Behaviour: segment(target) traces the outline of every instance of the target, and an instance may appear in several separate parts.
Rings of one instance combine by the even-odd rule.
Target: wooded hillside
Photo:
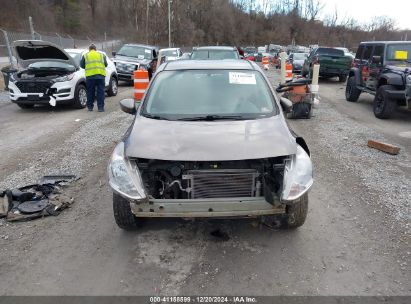
[[[213,44],[242,45],[258,45],[271,43],[287,45],[294,39],[297,44],[315,44],[355,48],[358,42],[365,40],[403,40],[407,33],[411,39],[411,31],[396,31],[395,21],[387,17],[369,16],[365,23],[350,19],[340,17],[337,12],[318,21],[325,0],[172,0],[172,40],[175,45],[186,46]],[[105,32],[109,38],[124,38],[129,41],[144,42],[159,45],[168,45],[167,0],[1,0],[0,28],[29,31],[28,16],[33,16],[36,31],[66,33],[78,38],[89,36],[92,40],[102,39]]]

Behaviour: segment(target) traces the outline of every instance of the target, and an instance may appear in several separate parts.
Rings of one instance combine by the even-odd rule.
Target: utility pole
[[[171,47],[171,0],[168,0],[168,32],[169,38],[168,36],[169,40],[169,47]]]
[[[33,23],[32,17],[30,15],[29,17],[29,23],[30,29],[32,40],[35,40],[36,39],[35,34]]]
[[[146,3],[146,44],[148,44],[148,28],[149,12],[149,0],[147,0]]]

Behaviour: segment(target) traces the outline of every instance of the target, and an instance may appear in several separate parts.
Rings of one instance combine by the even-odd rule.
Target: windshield
[[[75,67],[72,65],[65,63],[53,61],[40,61],[33,63],[28,66],[29,69],[56,69],[75,70]]]
[[[411,44],[392,44],[387,46],[387,52],[386,57],[388,61],[410,61],[411,59]]]
[[[230,59],[239,59],[238,53],[236,51],[232,50],[194,50],[191,57],[193,59],[200,60],[209,59],[213,60]]]
[[[308,54],[304,53],[294,53],[293,58],[293,60],[305,60],[306,57],[307,59]]]
[[[335,56],[344,56],[344,51],[340,50],[341,49],[329,48],[319,48],[318,50],[317,48],[316,54],[324,55]]]
[[[275,102],[267,83],[260,73],[256,71],[242,70],[233,71],[225,70],[187,70],[183,71],[163,71],[155,79],[142,112],[143,116],[161,118],[173,120],[196,118],[207,120],[206,117],[214,116],[234,117],[238,119],[253,119],[267,117],[277,114]]]
[[[135,46],[125,45],[118,51],[117,55],[121,56],[134,57],[140,59],[152,59],[152,51],[153,50],[142,47]]]
[[[178,55],[177,50],[162,50],[161,52],[161,56],[172,57],[177,57]]]

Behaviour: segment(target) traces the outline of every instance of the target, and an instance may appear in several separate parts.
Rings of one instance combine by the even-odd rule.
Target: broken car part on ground
[[[70,206],[74,201],[74,199],[64,194],[64,187],[69,182],[76,178],[72,175],[66,176],[44,176],[39,184],[30,185],[14,189],[10,189],[3,191],[0,195],[2,198],[0,205],[0,217],[6,217],[7,221],[23,221],[51,215],[56,216],[64,209]]]

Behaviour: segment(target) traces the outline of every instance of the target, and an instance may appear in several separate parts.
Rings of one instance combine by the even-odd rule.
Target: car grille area
[[[15,84],[19,89],[22,93],[46,93],[47,89],[48,89],[51,87],[51,83],[49,82],[26,82],[20,81],[22,82],[16,82]]]
[[[183,180],[187,180],[190,188],[190,196],[192,199],[221,198],[252,197],[256,196],[256,179],[258,176],[258,172],[253,169],[223,169],[221,170],[195,170],[187,171],[187,174],[183,175]]]

